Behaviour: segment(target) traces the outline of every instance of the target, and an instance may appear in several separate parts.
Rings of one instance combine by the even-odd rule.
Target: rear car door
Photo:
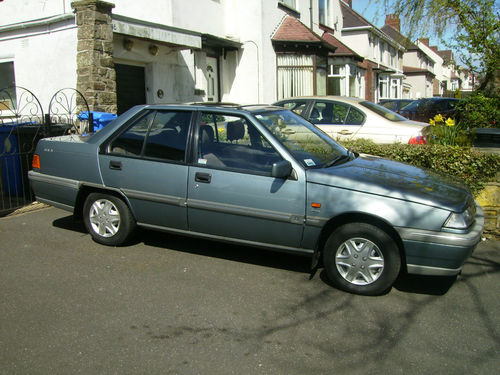
[[[271,244],[275,246],[299,247],[302,235],[305,211],[305,177],[295,179],[283,179],[271,177],[272,164],[283,160],[282,156],[268,143],[249,118],[236,114],[207,111],[200,114],[200,123],[196,131],[196,155],[193,165],[189,167],[188,188],[188,214],[190,231],[208,234],[220,239],[226,238],[235,239],[253,244]]]
[[[186,149],[192,115],[192,111],[172,110],[153,110],[147,109],[124,126],[122,131],[107,142],[101,150],[99,157],[101,175],[106,186],[117,189],[127,198],[138,223],[153,226],[187,229],[187,212],[186,205],[188,168],[186,162]]]
[[[309,120],[335,140],[343,140],[357,137],[361,132],[365,119],[365,115],[360,111],[349,104],[331,100],[327,101],[317,100],[311,110]]]

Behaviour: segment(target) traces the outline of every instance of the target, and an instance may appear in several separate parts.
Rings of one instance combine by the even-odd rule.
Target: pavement
[[[497,374],[500,362],[500,241],[484,240],[464,266],[462,274],[456,278],[401,277],[387,294],[375,297],[356,296],[333,288],[321,270],[309,281],[309,259],[283,254],[142,230],[130,245],[123,247],[107,247],[94,243],[81,225],[73,221],[70,213],[51,207],[0,218],[0,374],[388,374]]]

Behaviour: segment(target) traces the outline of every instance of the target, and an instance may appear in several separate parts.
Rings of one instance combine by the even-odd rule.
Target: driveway
[[[453,279],[402,277],[388,294],[376,297],[363,297],[340,292],[329,285],[321,269],[309,280],[309,259],[142,230],[130,246],[119,248],[104,247],[93,242],[80,225],[73,222],[69,213],[53,208],[0,219],[0,374],[347,374],[494,374],[500,367],[500,241],[483,241],[465,266],[462,275]]]

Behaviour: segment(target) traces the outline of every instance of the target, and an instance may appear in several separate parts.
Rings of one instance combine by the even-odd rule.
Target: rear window
[[[369,101],[364,101],[359,103],[359,104],[381,116],[390,121],[396,122],[403,121],[407,121],[407,118],[404,117],[382,106]]]

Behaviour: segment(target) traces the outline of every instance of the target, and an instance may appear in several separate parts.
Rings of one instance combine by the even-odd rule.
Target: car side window
[[[155,116],[155,112],[148,112],[147,114],[139,119],[130,127],[110,144],[109,149],[108,147],[110,153],[130,156],[141,156],[145,139],[151,122]]]
[[[346,120],[346,125],[362,125],[364,122],[365,116],[362,112],[351,106],[348,113]]]
[[[149,157],[169,160],[174,161],[184,161],[185,157],[186,145],[191,117],[191,112],[158,111],[152,122],[146,141],[144,155],[145,157]]]
[[[337,102],[327,102],[317,101],[312,109],[309,121],[315,124],[337,124],[341,125],[344,124],[348,113],[349,105]]]
[[[206,112],[202,114],[202,120],[198,132],[197,164],[203,166],[262,174],[270,174],[273,163],[282,159],[281,157],[262,136],[258,130],[246,119],[242,117],[217,113],[210,113]]]
[[[307,102],[303,101],[292,101],[288,102],[282,103],[282,105],[284,108],[292,111],[299,115],[302,115],[303,111],[305,110],[307,106]]]
[[[186,144],[191,118],[191,112],[187,111],[150,111],[144,116],[134,122],[130,127],[111,143],[108,149],[110,153],[136,157],[143,157],[173,161],[184,161],[185,157]]]

